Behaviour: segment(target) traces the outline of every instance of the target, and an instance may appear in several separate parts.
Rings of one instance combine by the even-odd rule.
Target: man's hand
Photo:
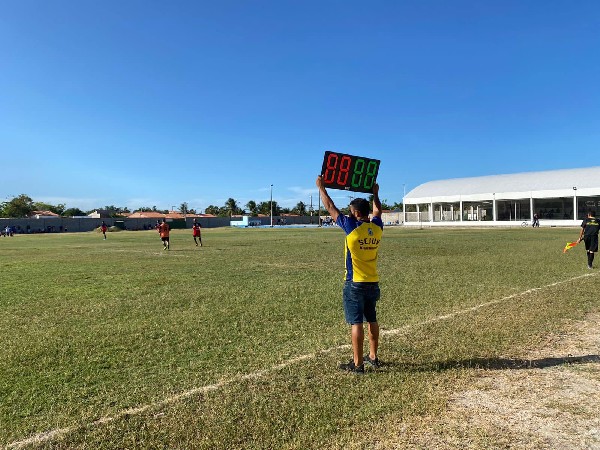
[[[316,180],[316,186],[320,189],[324,187],[323,184],[322,176],[320,175],[319,175]]]
[[[378,195],[379,193],[379,187],[378,183],[374,183],[373,188],[373,195]]]

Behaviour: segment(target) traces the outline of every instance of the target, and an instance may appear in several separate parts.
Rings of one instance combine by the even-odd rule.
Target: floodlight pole
[[[405,201],[406,191],[405,187],[406,185],[407,184],[403,183],[403,196],[402,200],[403,218],[403,224],[406,223],[406,206]]]
[[[577,188],[575,185],[573,188],[574,193],[573,200],[573,208],[574,212],[573,219],[576,220],[577,220],[578,209],[577,196]]]
[[[270,226],[273,227],[273,199],[272,201],[273,184],[271,184],[270,187]]]
[[[318,226],[321,227],[320,210],[320,201],[321,199],[320,194],[319,192],[318,199]]]

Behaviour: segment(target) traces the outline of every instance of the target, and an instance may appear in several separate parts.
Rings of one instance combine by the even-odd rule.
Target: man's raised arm
[[[381,202],[379,198],[379,186],[376,182],[373,186],[373,216],[376,217],[381,217],[382,213],[382,207]]]
[[[339,215],[341,214],[339,210],[335,205],[326,190],[323,184],[322,176],[320,174],[316,180],[316,184],[319,189],[319,191],[324,207],[329,213],[329,214],[335,223]]]

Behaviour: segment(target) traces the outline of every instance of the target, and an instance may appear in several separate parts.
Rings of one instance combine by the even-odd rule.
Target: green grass
[[[573,319],[598,308],[595,275],[566,281],[590,273],[580,246],[562,255],[564,245],[578,236],[578,229],[437,230],[386,229],[380,255],[382,298],[377,310],[383,331],[404,329],[396,334],[382,336],[380,357],[388,363],[381,371],[359,378],[336,371],[337,364],[350,358],[348,326],[342,321],[341,294],[343,271],[343,233],[338,229],[204,229],[202,249],[195,247],[189,230],[173,232],[170,252],[165,252],[155,231],[110,233],[106,242],[96,233],[18,236],[0,239],[0,445],[6,445],[42,432],[68,427],[70,431],[36,446],[52,448],[337,448],[370,443],[366,430],[375,425],[383,433],[416,416],[442,414],[447,397],[472,377],[472,367],[501,358],[516,358]],[[438,321],[425,321],[544,285],[544,288]],[[184,392],[215,384],[219,386],[168,402],[163,401]],[[123,414],[128,408],[151,407],[135,414]],[[315,356],[274,368],[303,355]],[[93,423],[104,416],[114,418],[106,423]]]

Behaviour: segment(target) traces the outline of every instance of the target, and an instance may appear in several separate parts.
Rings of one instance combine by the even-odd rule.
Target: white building
[[[442,225],[465,226],[474,225],[513,226],[532,222],[534,214],[538,213],[541,226],[578,226],[591,208],[600,214],[600,166],[580,169],[572,169],[440,180],[425,183],[410,191],[404,198],[404,225]]]

